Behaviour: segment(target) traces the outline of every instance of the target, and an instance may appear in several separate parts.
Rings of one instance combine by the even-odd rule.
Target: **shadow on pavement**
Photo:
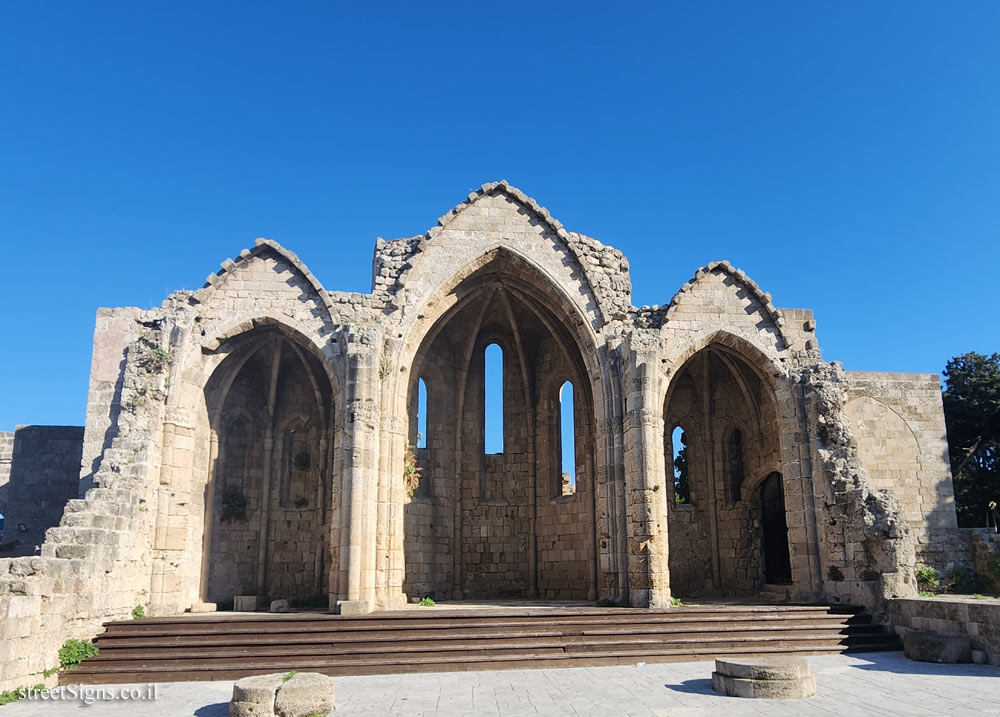
[[[890,652],[852,653],[849,657],[869,663],[854,665],[857,669],[868,671],[889,672],[899,674],[934,675],[965,676],[1000,676],[1000,669],[988,664],[956,663],[933,663],[913,661],[906,658],[901,651]]]
[[[664,685],[667,689],[678,692],[693,694],[705,694],[714,696],[718,696],[711,686],[711,679],[691,679],[675,685],[668,684]]]

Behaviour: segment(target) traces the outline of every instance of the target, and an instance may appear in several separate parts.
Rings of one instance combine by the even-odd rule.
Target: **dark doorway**
[[[761,484],[761,505],[763,529],[763,547],[766,584],[788,584],[792,583],[782,479],[781,473],[773,472]]]

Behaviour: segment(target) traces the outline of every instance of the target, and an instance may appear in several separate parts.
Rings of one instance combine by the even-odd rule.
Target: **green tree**
[[[945,385],[943,400],[959,524],[965,527],[980,527],[986,525],[988,504],[992,500],[1000,500],[1000,354],[994,353],[989,356],[972,352],[951,358],[944,371]]]
[[[680,436],[680,440],[681,448],[677,451],[677,455],[674,461],[675,475],[674,482],[675,490],[674,494],[676,503],[689,503],[690,497],[687,452],[686,435],[683,431]]]

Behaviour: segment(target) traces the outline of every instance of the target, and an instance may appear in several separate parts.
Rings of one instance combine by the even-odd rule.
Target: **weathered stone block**
[[[903,639],[905,656],[911,660],[940,663],[967,663],[972,661],[971,643],[968,637],[960,636],[949,636],[912,630],[905,633]]]
[[[279,687],[274,704],[274,710],[277,717],[311,717],[315,715],[328,715],[334,711],[334,686],[332,677],[318,673],[298,672]]]
[[[303,672],[294,674],[290,672],[261,675],[241,679],[234,684],[233,693],[229,708],[229,717],[312,717],[316,715],[328,715],[334,711],[334,687],[332,678],[318,673]]]
[[[364,615],[371,612],[371,608],[367,600],[344,600],[336,602],[340,614],[345,616],[358,615]]]
[[[234,611],[241,612],[248,612],[257,610],[258,600],[258,596],[234,596]]]
[[[761,658],[727,659],[720,658],[715,660],[716,671],[726,676],[744,679],[769,680],[792,680],[805,678],[811,674],[810,665],[806,659],[793,657],[765,657]]]
[[[730,677],[713,671],[712,678],[712,687],[716,692],[729,696],[747,698],[778,699],[797,699],[810,697],[815,694],[816,689],[815,680],[813,676],[796,679],[753,679]]]

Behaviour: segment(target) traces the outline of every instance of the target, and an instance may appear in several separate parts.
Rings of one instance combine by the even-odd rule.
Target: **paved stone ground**
[[[616,715],[865,715],[1000,715],[1000,668],[980,665],[938,665],[910,662],[899,652],[809,657],[817,682],[817,695],[809,699],[785,701],[751,700],[719,696],[710,689],[711,662],[653,664],[612,667],[351,677],[336,678],[336,717],[360,715]],[[44,702],[23,700],[3,708],[0,717],[20,717],[89,714],[114,716],[191,715],[198,717],[226,717],[233,682],[160,684],[156,701],[124,702],[98,702],[88,707],[79,701]]]

